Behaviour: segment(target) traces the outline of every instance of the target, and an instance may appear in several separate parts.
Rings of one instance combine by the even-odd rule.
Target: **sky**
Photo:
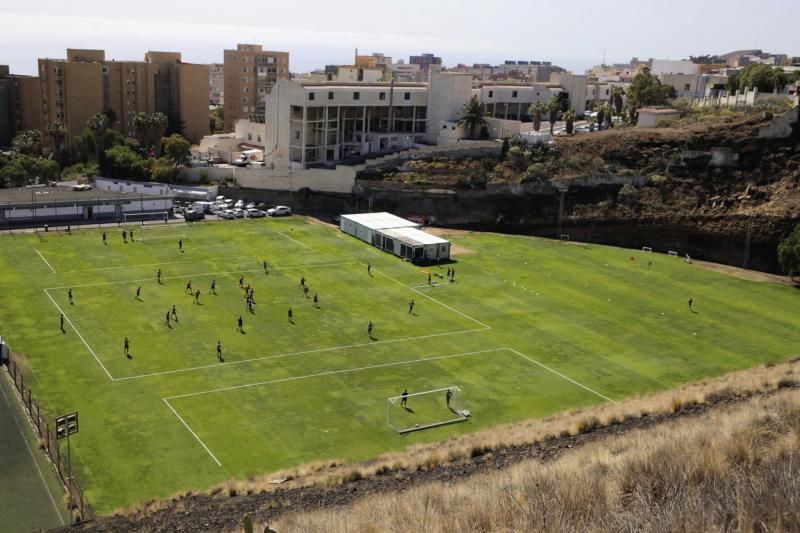
[[[752,48],[800,56],[797,22],[800,15],[800,3],[791,0],[727,1],[685,0],[658,1],[642,0],[560,1],[544,0],[403,0],[386,4],[377,0],[294,0],[228,3],[223,0],[140,0],[121,2],[114,0],[41,0],[29,3],[0,1],[0,64],[10,64],[12,74],[36,74],[37,57],[64,58],[66,48],[98,48],[106,50],[106,59],[141,60],[147,50],[180,51],[184,62],[201,63],[222,62],[224,48],[235,48],[236,43],[261,43],[268,50],[290,51],[290,70],[303,73],[328,64],[352,64],[355,47],[362,55],[380,51],[396,60],[428,51],[442,57],[445,65],[484,63],[498,64],[506,60],[546,60],[579,73],[606,59],[606,63],[627,62],[631,57],[673,59]]]

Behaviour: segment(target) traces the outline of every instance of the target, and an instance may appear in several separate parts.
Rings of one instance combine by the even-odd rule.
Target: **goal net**
[[[570,235],[568,234],[561,234],[560,236],[560,240],[563,241],[570,241]]]
[[[176,244],[180,241],[188,241],[189,237],[184,234],[171,234],[167,235],[161,234],[144,233],[141,237],[137,237],[135,240],[142,243],[149,244]]]
[[[456,386],[449,387],[397,396],[388,398],[387,405],[387,424],[399,434],[403,434],[460,422],[466,421],[470,415],[470,411],[464,406],[461,389]]]
[[[168,220],[169,215],[168,211],[154,211],[150,212],[123,213],[123,223],[136,223],[143,224],[147,221],[164,221]]]

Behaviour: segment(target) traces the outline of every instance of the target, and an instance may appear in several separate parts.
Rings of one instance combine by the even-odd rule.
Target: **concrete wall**
[[[472,78],[470,74],[431,72],[428,90],[428,127],[426,133],[427,142],[436,143],[439,135],[438,130],[443,122],[459,120],[461,107],[472,97]]]
[[[800,113],[800,107],[794,107],[794,108],[786,112],[772,121],[772,122],[768,127],[760,129],[759,134],[759,138],[784,138],[789,137],[797,126]]]
[[[189,181],[200,181],[204,176],[211,181],[231,181],[239,187],[246,188],[282,191],[297,191],[303,188],[309,188],[316,191],[349,194],[355,183],[356,170],[360,167],[338,166],[334,170],[320,169],[296,170],[255,168],[219,167],[182,168],[180,178]]]
[[[172,193],[170,186],[162,183],[152,183],[99,177],[95,179],[95,188],[99,190],[107,190],[116,192],[139,193],[149,195],[170,196]]]
[[[699,66],[690,61],[682,60],[661,60],[657,59],[652,62],[651,74],[655,76],[659,76],[663,74],[697,74],[699,70]]]
[[[206,135],[210,134],[209,103],[209,66],[205,64],[187,64],[183,63],[178,65],[178,101],[180,118],[184,123],[184,135],[191,143],[197,143]]]

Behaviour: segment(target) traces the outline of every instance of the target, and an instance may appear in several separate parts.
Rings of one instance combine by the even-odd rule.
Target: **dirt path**
[[[768,283],[774,283],[786,285],[794,285],[794,282],[789,277],[772,274],[726,265],[696,260],[692,260],[694,265],[744,280]]]

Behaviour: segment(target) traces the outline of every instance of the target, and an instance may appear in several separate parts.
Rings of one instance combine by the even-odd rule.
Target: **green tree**
[[[144,158],[127,147],[118,145],[106,150],[105,157],[106,161],[104,170],[106,176],[111,178],[134,179],[146,180],[150,178],[150,165]]]
[[[40,156],[42,153],[42,134],[40,130],[36,129],[31,129],[20,133],[12,139],[12,150],[19,154],[34,156]]]
[[[548,116],[550,125],[550,134],[552,135],[554,131],[554,126],[557,119],[558,115],[562,108],[562,104],[560,99],[557,95],[553,95],[547,103],[546,108],[548,112]]]
[[[628,98],[627,105],[629,113],[629,120],[634,124],[638,115],[637,111],[642,107],[664,105],[676,97],[675,89],[671,86],[663,85],[659,79],[651,74],[649,68],[644,68],[635,77],[628,91]]]
[[[611,111],[615,111],[618,116],[622,115],[624,102],[623,99],[624,91],[621,87],[617,86],[612,86],[610,96],[609,104],[611,108]]]
[[[780,91],[786,86],[788,79],[785,72],[781,69],[761,64],[753,64],[745,67],[738,75],[738,89],[741,91],[747,88],[757,88],[760,93],[770,93],[777,89]]]
[[[162,139],[162,147],[164,156],[176,167],[187,164],[191,158],[191,146],[189,142],[179,134],[173,134]]]
[[[781,267],[785,274],[789,276],[794,277],[800,274],[800,224],[798,224],[787,238],[780,242],[778,246],[778,260]]]
[[[571,135],[574,131],[574,123],[577,117],[577,113],[574,109],[570,109],[563,115],[563,119],[565,122],[565,128],[567,133]]]
[[[537,133],[540,129],[541,123],[541,117],[545,110],[545,105],[538,101],[530,105],[528,109],[528,113],[531,118],[533,123],[533,128]]]
[[[150,114],[142,112],[134,113],[133,124],[137,139],[147,154],[156,157],[160,155],[160,140],[164,135],[169,124],[169,119],[165,114],[158,112]]]
[[[108,117],[103,113],[96,113],[87,119],[87,127],[91,133],[92,141],[94,145],[94,150],[95,160],[102,165],[104,148],[104,140],[106,132],[108,128]]]
[[[67,133],[66,129],[60,121],[56,121],[47,126],[46,132],[51,143],[51,147],[55,158],[59,165],[65,165],[65,160],[64,159]]]
[[[731,94],[739,90],[739,86],[740,72],[734,71],[729,74],[726,84],[726,90]]]
[[[217,106],[209,112],[210,126],[211,133],[213,134],[218,131],[223,131],[224,127],[224,106]]]
[[[476,138],[475,131],[481,130],[487,126],[485,105],[481,102],[477,95],[473,95],[468,101],[463,104],[458,123],[467,133],[469,138]]]
[[[606,116],[609,112],[608,107],[604,104],[598,107],[596,121],[599,127],[603,128],[601,127],[604,125]]]

